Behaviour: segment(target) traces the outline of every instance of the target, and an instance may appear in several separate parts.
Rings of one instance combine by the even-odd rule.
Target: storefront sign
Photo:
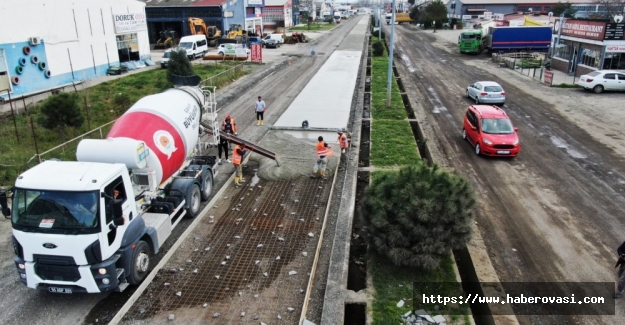
[[[604,51],[608,53],[621,52],[625,52],[625,45],[620,45],[622,46],[606,46],[606,51]]]
[[[605,22],[586,21],[576,20],[565,20],[564,25],[560,27],[559,19],[555,25],[556,33],[558,28],[562,27],[562,35],[577,37],[587,39],[599,40],[603,40],[605,32]]]
[[[472,16],[470,15],[463,15],[462,18],[462,20],[468,20],[472,19]]]
[[[606,25],[606,29],[605,33],[604,40],[621,40],[625,39],[624,37],[625,23],[607,23]]]
[[[510,24],[510,22],[506,20],[494,20],[496,24],[496,26],[509,26]]]
[[[252,44],[251,47],[251,62],[255,62],[262,63],[262,45],[258,44]]]
[[[147,30],[146,17],[144,13],[130,13],[128,14],[114,14],[113,17],[114,26],[116,34],[120,34],[134,32],[143,30]]]
[[[263,0],[249,0],[247,1],[248,5],[258,5],[262,6],[263,4]]]
[[[545,71],[544,78],[544,83],[549,86],[551,86],[553,81],[553,72],[549,71]]]

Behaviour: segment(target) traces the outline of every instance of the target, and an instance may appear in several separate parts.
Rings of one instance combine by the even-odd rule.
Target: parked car
[[[470,98],[474,99],[476,104],[485,103],[494,104],[498,104],[502,105],[505,103],[506,95],[505,91],[498,83],[490,81],[479,81],[467,87],[467,91],[466,94],[467,98]]]
[[[517,128],[513,126],[508,116],[504,110],[494,105],[473,105],[468,108],[464,118],[462,133],[462,138],[470,142],[475,148],[475,153],[478,155],[513,157],[517,156],[520,151],[519,139],[517,133]]]
[[[267,48],[278,48],[281,46],[280,42],[274,39],[267,39],[263,41],[263,46]]]
[[[625,91],[625,73],[620,71],[608,70],[598,70],[581,76],[577,84],[587,90],[592,90],[597,94],[601,93],[605,90]]]
[[[248,39],[248,47],[251,47],[251,45],[257,44],[261,44],[263,43],[261,37],[257,36],[250,36]]]
[[[234,55],[237,53],[237,49],[242,50],[240,49],[245,49],[245,53],[250,56],[250,49],[239,44],[231,44],[227,43],[225,44],[220,44],[217,49],[217,54],[220,55]]]
[[[171,50],[166,50],[163,54],[163,55],[161,59],[160,64],[162,68],[167,68],[168,62],[170,60],[171,56]]]

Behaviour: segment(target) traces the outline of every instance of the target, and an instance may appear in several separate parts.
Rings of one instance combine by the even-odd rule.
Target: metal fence
[[[544,54],[526,53],[519,53],[497,54],[496,53],[492,55],[492,61],[501,68],[509,68],[523,75],[541,82],[545,82],[545,72],[548,71],[544,68],[545,58]],[[552,80],[551,85],[559,85],[561,84],[574,85],[576,81],[576,77],[559,71],[551,70],[552,74]]]
[[[240,64],[236,66],[212,77],[210,77],[202,81],[199,86],[202,87],[210,87],[214,86],[218,88],[222,87],[234,81],[240,77],[245,74],[244,68],[246,64]]]

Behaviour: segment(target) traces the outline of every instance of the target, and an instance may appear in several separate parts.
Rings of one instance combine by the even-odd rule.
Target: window
[[[586,49],[583,49],[581,59],[579,63],[583,65],[584,65],[595,68],[599,68],[600,59],[601,53],[598,51]]]
[[[467,111],[467,116],[469,123],[473,126],[477,126],[477,124],[478,124],[476,115],[470,110]]]
[[[555,50],[554,53],[554,57],[560,58],[568,61],[570,57],[570,55],[572,51],[572,46],[567,44],[562,44],[562,43],[557,45]]]
[[[618,80],[625,80],[625,75],[623,74],[617,74],[618,78]]]
[[[605,56],[604,63],[602,69],[609,69],[618,70],[625,69],[625,53],[606,53]]]
[[[207,45],[207,41],[205,40],[200,40],[196,42],[198,47],[206,46]]]
[[[104,193],[106,194],[105,199],[105,207],[106,225],[113,221],[113,212],[111,198],[115,197],[115,191],[119,191],[119,196],[116,198],[122,200],[122,202],[126,200],[126,195],[124,186],[123,181],[121,176],[120,176],[104,188]]]
[[[603,77],[603,79],[612,80],[616,80],[616,74],[611,73],[609,74],[605,74]]]

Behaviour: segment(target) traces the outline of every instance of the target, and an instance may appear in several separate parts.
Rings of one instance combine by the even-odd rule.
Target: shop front
[[[563,25],[556,19],[553,32],[555,45],[552,52],[552,68],[572,75],[579,76],[596,70],[615,69],[625,69],[625,40],[624,35],[625,23],[611,23],[607,21],[565,20]]]

